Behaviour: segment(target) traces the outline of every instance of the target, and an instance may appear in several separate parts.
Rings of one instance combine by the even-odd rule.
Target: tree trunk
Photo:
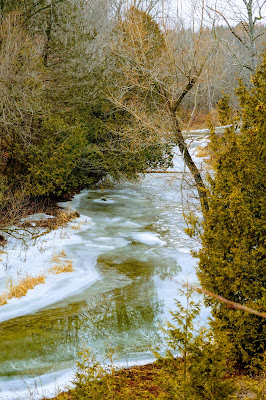
[[[202,209],[203,215],[209,210],[208,201],[207,197],[206,190],[201,174],[198,168],[192,158],[190,154],[186,143],[181,130],[175,114],[174,110],[171,110],[172,117],[175,127],[175,131],[177,142],[177,144],[182,155],[185,163],[192,175],[195,181],[200,200]]]

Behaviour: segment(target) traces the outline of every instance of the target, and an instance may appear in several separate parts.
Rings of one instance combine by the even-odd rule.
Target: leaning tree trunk
[[[175,133],[177,144],[182,155],[185,163],[192,175],[194,179],[197,189],[201,204],[201,208],[204,215],[209,209],[207,195],[205,185],[202,178],[201,174],[198,168],[192,158],[190,154],[186,143],[181,130],[177,118],[173,109],[171,113],[172,115],[172,119],[175,126]]]

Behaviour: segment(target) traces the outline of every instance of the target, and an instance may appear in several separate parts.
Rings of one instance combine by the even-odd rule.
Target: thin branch
[[[243,310],[244,311],[266,319],[266,312],[260,312],[251,308],[247,307],[243,305],[227,299],[221,296],[211,292],[205,289],[198,287],[194,285],[184,284],[181,285],[184,286],[188,286],[193,290],[219,300],[221,302],[230,306],[230,308]],[[175,280],[174,281],[179,284],[181,283]]]
[[[216,13],[222,17],[226,23],[231,32],[242,44],[242,45],[248,49],[249,49],[248,47],[243,40],[235,31],[229,23],[226,17],[219,11],[208,6],[206,7],[208,8],[212,11]]]

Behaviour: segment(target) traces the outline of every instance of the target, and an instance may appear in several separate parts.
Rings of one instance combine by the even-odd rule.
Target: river
[[[188,189],[181,190],[181,182],[189,175],[178,173],[184,170],[182,159],[175,148],[173,173],[147,174],[137,182],[128,182],[114,186],[110,189],[84,190],[69,204],[79,212],[86,223],[82,227],[53,240],[58,249],[62,249],[73,262],[75,271],[48,278],[46,284],[37,286],[23,299],[11,301],[0,308],[0,399],[5,400],[9,399],[28,398],[31,392],[37,398],[43,394],[51,397],[55,392],[55,388],[70,382],[73,375],[73,365],[82,346],[91,348],[103,362],[107,346],[117,347],[117,362],[121,365],[141,364],[153,359],[152,348],[164,349],[161,328],[167,319],[171,319],[170,311],[175,309],[175,298],[181,299],[178,291],[185,280],[194,285],[197,281],[195,270],[196,261],[189,252],[197,246],[184,232],[183,213],[192,207],[197,207],[196,201],[190,198],[190,206],[185,200]],[[9,260],[16,257],[17,267],[30,271],[47,260],[49,241],[43,241],[31,251],[27,248],[24,255],[23,251],[16,248],[10,251]],[[202,136],[193,141],[192,149],[206,141]],[[200,315],[201,323],[205,323],[208,313],[204,308]]]

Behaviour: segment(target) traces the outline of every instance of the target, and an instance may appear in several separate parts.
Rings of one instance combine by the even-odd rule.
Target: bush
[[[213,331],[209,329],[202,329],[196,334],[195,320],[198,315],[200,310],[199,303],[194,302],[192,289],[187,286],[186,290],[181,292],[185,297],[186,301],[186,305],[182,306],[181,302],[177,301],[177,311],[172,312],[173,318],[173,323],[169,323],[166,332],[170,349],[166,358],[161,358],[160,362],[169,373],[168,384],[168,390],[171,394],[173,399],[196,400],[212,400],[232,399],[236,388],[230,376],[232,372],[232,364],[230,356],[231,345],[226,335],[215,336]]]

